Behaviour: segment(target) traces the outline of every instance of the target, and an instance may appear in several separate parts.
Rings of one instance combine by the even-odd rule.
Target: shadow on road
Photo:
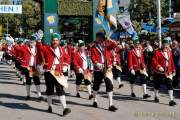
[[[89,107],[93,108],[94,107],[90,104],[84,104],[71,101],[67,101],[67,104],[75,105],[80,106]],[[99,108],[95,108],[97,109],[108,110],[108,109],[97,107]]]
[[[42,112],[47,112],[47,110],[36,108],[33,107],[25,103],[12,103],[4,102],[0,101],[0,106],[2,106],[13,109],[29,110],[32,110]],[[25,100],[25,97],[24,96],[20,96],[8,94],[0,94],[0,98],[16,99],[19,100]],[[56,113],[52,113],[50,114],[54,114],[62,117],[62,115]],[[35,100],[35,98],[32,98],[32,100]]]
[[[21,85],[22,87],[22,84],[14,82],[1,81],[0,80],[0,84],[6,84],[17,85]]]
[[[15,74],[17,72],[13,71],[3,70],[0,70],[1,72],[1,74],[6,73],[11,73]]]
[[[139,101],[146,102],[155,103],[154,100],[152,100],[144,99],[140,97],[136,97],[134,98],[129,95],[117,94],[115,92],[114,96],[115,95],[113,98],[114,100],[123,101]],[[108,96],[107,95],[103,95],[100,97],[108,98]],[[158,103],[159,104],[165,105],[169,105],[170,104]]]

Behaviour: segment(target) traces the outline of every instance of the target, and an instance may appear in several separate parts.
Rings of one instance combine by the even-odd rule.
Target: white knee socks
[[[131,92],[132,93],[134,93],[134,84],[130,84]]]
[[[118,77],[117,80],[120,86],[122,84],[121,79],[122,78]]]
[[[36,85],[36,88],[38,97],[41,97],[41,94],[40,85]]]
[[[47,100],[49,108],[50,107],[52,107],[52,95],[48,96],[47,95]]]
[[[30,89],[31,85],[26,85],[27,96],[30,96]]]
[[[91,85],[88,85],[87,88],[89,95],[91,95],[92,94]]]
[[[168,90],[170,100],[171,102],[174,98],[173,97],[173,90]]]
[[[158,98],[159,96],[159,90],[154,89],[156,90],[154,90],[155,96],[156,97]]]
[[[93,91],[94,102],[97,102],[97,91]]]
[[[78,85],[76,85],[76,93],[79,93],[79,90],[80,86]]]
[[[113,104],[113,92],[108,92],[109,104],[109,106],[112,106]]]
[[[142,85],[143,91],[144,96],[146,93],[147,95],[147,86],[148,85],[144,84]]]
[[[22,75],[22,79],[23,83],[26,83],[26,79],[25,75]]]
[[[64,111],[65,108],[67,108],[65,95],[61,96],[60,97],[60,101],[62,105]]]

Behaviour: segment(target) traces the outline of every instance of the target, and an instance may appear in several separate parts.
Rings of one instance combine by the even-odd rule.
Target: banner
[[[97,24],[102,26],[105,31],[107,36],[110,37],[113,32],[113,30],[117,28],[117,22],[116,15],[118,11],[118,9],[117,5],[118,5],[116,0],[99,0],[99,3],[97,8],[95,20]]]
[[[130,19],[130,16],[128,15],[118,15],[117,18],[118,18],[118,22],[120,23],[123,28],[124,29],[130,34],[134,37],[135,35],[136,37],[137,33],[134,29],[132,25],[132,23]]]
[[[5,15],[5,13],[12,14],[22,14],[22,5],[0,5],[0,13],[4,13]]]

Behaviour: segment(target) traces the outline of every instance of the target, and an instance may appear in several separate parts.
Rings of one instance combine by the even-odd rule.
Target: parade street
[[[47,107],[46,96],[44,95],[45,87],[43,77],[41,81],[43,83],[42,85],[43,101],[39,103],[36,99],[35,86],[32,86],[31,93],[33,98],[30,102],[25,100],[26,94],[25,86],[23,86],[16,76],[15,71],[12,66],[4,65],[0,65],[0,120],[180,120],[180,89],[176,89],[174,94],[175,96],[175,100],[178,105],[173,107],[168,106],[169,99],[167,93],[163,94],[163,88],[160,95],[160,103],[154,103],[153,101],[154,97],[152,97],[146,100],[142,100],[141,86],[136,87],[135,92],[138,98],[134,99],[129,96],[130,93],[129,84],[127,81],[123,81],[125,85],[122,89],[117,89],[117,85],[116,81],[114,82],[115,86],[114,91],[114,97],[115,101],[114,101],[118,108],[118,112],[112,112],[108,111],[108,103],[107,96],[104,91],[105,91],[104,83],[103,86],[100,90],[98,97],[98,104],[99,108],[95,108],[91,107],[93,101],[88,100],[88,93],[87,95],[85,89],[82,85],[81,89],[84,91],[80,93],[82,98],[75,98],[75,86],[73,78],[69,80],[69,88],[66,90],[68,107],[72,108],[72,113],[65,117],[62,117],[62,110],[57,95],[53,99],[53,113],[47,113]],[[153,88],[148,86],[148,93],[153,96]]]

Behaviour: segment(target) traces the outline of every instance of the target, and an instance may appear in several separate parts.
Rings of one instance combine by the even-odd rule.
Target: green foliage
[[[138,21],[134,20],[135,21],[132,21],[133,26],[138,33],[140,33],[141,29],[141,25]]]
[[[134,19],[140,22],[142,18],[143,19],[145,20],[153,18],[157,18],[157,9],[156,5],[157,7],[156,3],[157,5],[157,0],[131,0],[129,7],[129,11],[132,18],[133,19]],[[161,6],[162,16],[164,17],[168,15],[168,8],[167,10],[168,6],[168,2],[167,1],[169,0],[161,0]]]
[[[7,4],[11,4],[11,1],[9,0],[2,0],[1,3],[2,4],[6,5]]]
[[[59,8],[57,9],[59,10],[58,13],[59,15],[63,15],[70,16],[70,15],[77,16],[92,16],[93,12],[93,7],[92,3],[93,5],[92,1],[85,2],[74,0],[59,0],[58,3]]]
[[[158,40],[157,35],[157,33],[148,33],[147,35],[143,34],[139,34],[139,36],[140,40],[153,41],[157,41]]]
[[[22,6],[23,12],[22,14],[0,14],[0,24],[2,24],[4,29],[4,32],[6,32],[7,21],[8,19],[9,27],[9,33],[14,37],[19,37],[20,35],[20,33],[19,33],[21,26],[23,30],[23,36],[30,36],[32,33],[41,28],[41,12],[39,4],[36,3],[30,0],[23,0]]]

